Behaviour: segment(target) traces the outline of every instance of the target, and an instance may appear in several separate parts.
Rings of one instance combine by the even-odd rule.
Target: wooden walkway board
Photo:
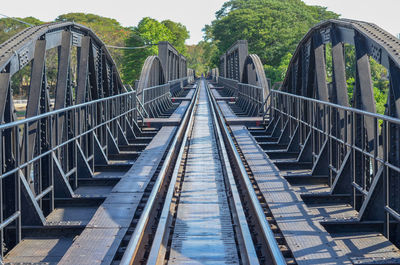
[[[116,185],[102,205],[98,209],[89,223],[81,234],[74,242],[62,259],[59,264],[110,264],[122,239],[124,236],[131,222],[144,191],[151,178],[154,174],[176,131],[177,127],[171,126],[164,126],[157,134],[135,162],[131,168]]]
[[[350,260],[346,257],[345,253],[338,248],[330,235],[317,220],[314,220],[313,215],[309,214],[309,210],[298,194],[295,192],[284,178],[280,176],[279,171],[276,167],[265,154],[244,126],[231,126],[232,132],[252,171],[260,189],[268,204],[276,220],[278,225],[286,239],[289,246],[293,253],[298,264],[351,264]]]

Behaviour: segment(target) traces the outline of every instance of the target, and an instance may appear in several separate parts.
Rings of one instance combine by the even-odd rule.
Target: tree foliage
[[[11,18],[1,18],[0,21],[0,44],[4,42],[22,30],[27,28],[30,26],[28,25],[18,21]],[[27,17],[25,18],[16,18],[19,20],[23,21],[32,25],[39,25],[45,23],[33,17]]]
[[[387,77],[388,73],[387,69],[378,63],[372,58],[370,56],[370,62],[371,76],[373,88],[374,96],[376,103],[376,111],[380,114],[384,114],[386,106],[385,105],[387,101],[389,86],[389,82]],[[353,45],[345,44],[345,58],[346,66],[345,64],[347,83],[349,100],[351,104],[356,78],[356,55],[355,48]]]
[[[243,39],[248,40],[250,53],[258,54],[263,64],[267,77],[271,78],[272,82],[278,82],[284,79],[292,55],[301,39],[313,25],[323,20],[340,17],[339,15],[329,11],[324,7],[306,5],[302,0],[230,0],[224,4],[220,10],[216,12],[216,18],[210,25],[206,25],[204,29],[204,39],[211,41],[217,46],[217,50],[213,55],[212,63],[217,67],[220,55],[228,49],[236,40]],[[370,61],[371,75],[376,103],[377,113],[384,114],[388,88],[387,70],[372,59]],[[349,101],[352,98],[356,75],[356,63],[354,46],[346,45],[345,50],[346,72],[349,97]],[[327,82],[332,82],[332,66],[331,45],[327,44],[326,49]]]
[[[212,55],[217,52],[217,47],[214,42],[201,41],[196,45],[188,46],[188,55],[187,57],[188,67],[194,69],[197,75],[206,74],[213,66],[212,59]]]
[[[273,81],[281,81],[282,73],[276,73],[278,68],[283,69],[285,68],[282,62],[287,61],[286,54],[293,54],[297,45],[306,32],[315,24],[324,19],[336,18],[339,16],[333,12],[327,11],[325,7],[309,6],[300,0],[230,0],[224,4],[222,8],[216,12],[216,19],[209,25],[205,27],[205,38],[216,42],[219,53],[213,56],[217,57],[229,48],[236,40],[245,39],[249,41],[249,52],[258,54],[267,71],[267,75],[274,77]]]
[[[148,45],[152,46],[141,49],[129,50],[124,50],[123,65],[122,70],[124,81],[132,85],[139,78],[143,64],[147,57],[149,56],[158,54],[158,48],[156,44],[161,41],[168,41],[181,53],[185,53],[186,48],[184,44],[185,40],[190,36],[185,26],[179,23],[168,20],[161,22],[151,18],[145,17],[139,22],[137,26],[131,29],[132,31],[130,35],[125,41],[125,45],[131,47],[140,47]]]
[[[64,14],[57,17],[55,21],[69,21],[78,23],[83,25],[89,28],[94,31],[99,38],[105,43],[109,45],[118,46],[124,46],[126,38],[129,36],[131,30],[122,26],[117,20],[93,14],[77,13],[67,13],[69,14]],[[110,53],[116,64],[118,69],[121,69],[122,63],[123,51],[114,49],[109,49]]]
[[[171,42],[171,43],[179,52],[185,56],[187,56],[187,48],[185,44],[186,39],[190,38],[189,32],[186,27],[183,24],[179,23],[169,20],[165,20],[161,22],[161,23],[170,30],[173,36]]]
[[[172,32],[165,26],[156,20],[148,17],[146,17],[141,20],[137,26],[132,29],[132,32],[125,42],[125,45],[131,47],[139,47],[147,45],[154,45],[143,49],[131,50],[125,50],[124,55],[122,71],[124,79],[128,84],[134,85],[135,80],[139,78],[143,64],[147,57],[153,55],[157,55],[158,49],[155,44],[161,41],[172,41],[173,37]]]

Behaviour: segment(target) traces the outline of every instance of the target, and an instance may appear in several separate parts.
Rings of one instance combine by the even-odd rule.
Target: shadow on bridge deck
[[[373,228],[367,227],[357,229],[346,227],[342,229],[329,229],[329,222],[339,220],[350,220],[356,218],[357,212],[342,198],[338,197],[336,201],[316,199],[312,196],[316,194],[324,195],[329,191],[327,176],[310,176],[311,169],[309,164],[293,163],[298,154],[286,152],[287,145],[277,145],[277,138],[267,134],[265,126],[244,124],[230,126],[232,133],[240,149],[275,220],[277,227],[285,238],[298,264],[400,264],[400,250],[380,233]],[[237,104],[228,99],[217,101],[226,119],[233,120],[239,118],[237,114],[243,112]],[[218,89],[211,88],[214,98],[220,98],[224,91],[222,86]],[[312,184],[308,181],[312,178]]]

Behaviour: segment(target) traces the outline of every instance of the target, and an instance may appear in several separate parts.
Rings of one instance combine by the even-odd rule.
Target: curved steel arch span
[[[62,22],[35,26],[22,31],[0,46],[0,110],[0,120],[9,128],[1,128],[2,153],[0,157],[3,177],[7,176],[3,183],[1,192],[7,199],[10,206],[13,200],[17,206],[7,208],[6,213],[22,224],[37,225],[46,223],[45,216],[54,209],[54,197],[63,198],[72,198],[78,185],[78,177],[93,177],[95,162],[107,163],[107,155],[118,151],[117,142],[133,131],[134,121],[132,112],[128,115],[131,119],[119,116],[110,121],[110,117],[115,117],[120,110],[116,110],[116,103],[122,105],[121,110],[131,108],[131,98],[118,96],[126,92],[115,64],[103,42],[89,28],[70,22]],[[31,122],[18,123],[13,98],[13,92],[11,88],[11,78],[29,64],[31,69],[25,117]],[[58,64],[54,102],[50,99],[46,66],[47,51],[54,48],[58,49],[57,56]],[[72,58],[76,58],[76,76],[72,71]],[[21,187],[13,185],[10,178],[15,175],[15,183],[20,183]],[[115,96],[112,100],[101,101],[102,99]],[[52,109],[58,113],[48,114]],[[72,105],[83,106],[77,109]],[[20,233],[18,226],[15,233]],[[77,53],[73,54],[75,46]],[[21,168],[14,173],[15,168]],[[1,205],[2,212],[5,207]]]
[[[398,79],[400,72],[400,41],[393,36],[374,24],[365,22],[343,19],[333,19],[318,24],[309,31],[300,42],[291,60],[281,89],[288,92],[318,99],[347,106],[349,101],[347,88],[344,49],[344,43],[354,45],[356,53],[356,82],[353,101],[354,107],[371,112],[376,112],[371,76],[370,57],[388,69],[390,82],[387,115],[400,117],[400,83]],[[326,62],[324,46],[328,43],[332,44],[332,88],[329,92],[326,77]]]
[[[270,89],[268,81],[266,77],[264,68],[262,63],[258,55],[254,54],[249,54],[246,58],[244,64],[242,74],[241,82],[244,83],[264,88],[263,89],[263,100],[265,101],[270,91]]]
[[[162,85],[166,83],[165,74],[160,58],[156,56],[149,56],[145,61],[143,66],[142,69],[139,81],[137,87],[137,95],[141,95],[143,90],[146,88],[156,86]]]
[[[144,140],[139,138],[143,132],[140,123],[150,116],[155,117],[161,115],[172,105],[170,88],[159,57],[152,56],[147,59],[142,71],[138,89],[145,95],[147,102],[137,100],[137,91],[126,88],[122,82],[115,63],[105,45],[90,29],[72,22],[46,24],[25,29],[0,45],[0,123],[0,196],[4,199],[0,205],[0,211],[4,214],[0,224],[3,228],[10,225],[16,226],[12,232],[0,236],[1,245],[10,248],[21,241],[22,225],[42,226],[48,224],[46,217],[53,212],[56,200],[75,198],[81,196],[77,190],[82,183],[95,178],[96,167],[102,168],[113,163],[109,160],[127,159],[123,148],[131,148],[130,144]],[[11,86],[13,76],[30,67],[30,74],[25,119],[18,120]],[[179,54],[167,55],[164,59],[170,64],[169,71],[176,90],[184,89],[180,85],[188,81],[186,59]],[[54,99],[49,88],[49,70],[47,64],[55,59],[57,63]],[[174,49],[169,43],[163,43],[163,47]],[[4,253],[3,246],[0,250],[0,260]],[[132,159],[138,154],[133,153],[127,158]],[[178,83],[174,78],[180,78]]]
[[[397,195],[400,188],[398,180],[400,175],[400,149],[399,145],[400,139],[400,40],[372,23],[342,19],[335,19],[319,23],[308,32],[300,42],[291,60],[280,91],[272,90],[271,105],[272,114],[270,119],[271,129],[277,136],[282,136],[287,146],[287,151],[298,153],[296,162],[312,164],[310,176],[328,176],[331,195],[344,195],[348,196],[352,206],[358,213],[358,221],[378,221],[384,223],[383,234],[398,241],[399,235],[389,224],[390,220],[400,220],[400,201]],[[377,115],[371,71],[371,57],[388,70],[389,84],[385,115]],[[353,97],[349,102],[346,72],[345,44],[355,46],[355,81]],[[326,44],[331,45],[332,63],[332,82],[328,84],[327,75]]]

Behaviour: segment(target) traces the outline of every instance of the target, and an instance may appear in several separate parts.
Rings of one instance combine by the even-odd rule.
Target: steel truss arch
[[[165,74],[160,58],[157,56],[149,56],[145,61],[141,72],[139,81],[137,87],[137,92],[138,98],[142,100],[143,103],[142,91],[146,88],[157,86],[161,85],[166,84]]]
[[[296,162],[312,163],[311,176],[329,176],[330,195],[342,194],[351,197],[351,204],[358,213],[358,221],[384,221],[384,236],[398,240],[400,236],[396,229],[390,229],[389,220],[395,219],[399,220],[400,212],[400,201],[396,195],[400,189],[398,180],[400,163],[400,127],[397,122],[400,117],[400,40],[372,23],[343,19],[335,19],[319,23],[306,34],[297,47],[290,63],[280,91],[272,91],[271,105],[272,113],[271,123],[277,135],[283,136],[289,145],[287,150],[299,152]],[[385,116],[376,116],[376,105],[371,74],[370,57],[387,69],[389,74],[389,85]],[[353,97],[349,102],[346,74],[345,44],[353,45],[355,49],[355,81]],[[329,42],[332,46],[332,83],[327,83],[326,46]],[[336,104],[329,107],[324,102]],[[389,169],[388,164],[394,166]]]
[[[135,122],[135,109],[133,93],[128,93],[123,85],[115,63],[105,45],[90,29],[72,22],[60,22],[41,25],[27,28],[0,45],[0,119],[2,123],[0,130],[0,169],[1,181],[0,195],[7,199],[0,204],[0,209],[5,215],[0,221],[2,226],[15,225],[14,235],[4,234],[0,237],[1,245],[13,246],[21,240],[21,226],[26,225],[40,226],[49,224],[45,217],[55,209],[55,199],[70,199],[78,196],[75,192],[83,179],[94,178],[95,165],[107,165],[109,157],[119,153],[118,146],[128,142],[138,129]],[[27,91],[26,118],[23,122],[17,120],[15,105],[11,84],[13,75],[30,65],[31,69],[29,86]],[[56,58],[58,62],[57,67],[54,100],[50,98],[46,67],[46,58],[49,49],[57,48]],[[76,60],[76,73],[72,68],[73,60]],[[1,247],[0,257],[5,253]]]
[[[400,86],[395,78],[400,72],[400,41],[389,33],[372,23],[343,19],[333,19],[319,23],[308,32],[299,43],[289,65],[281,90],[299,95],[310,97],[346,106],[348,102],[345,68],[344,43],[354,45],[356,52],[356,86],[353,100],[354,107],[372,112],[376,112],[369,62],[370,57],[383,66],[388,70],[390,82],[387,115],[400,117],[400,104],[398,100],[400,96]],[[328,89],[326,78],[326,63],[324,46],[328,43],[332,43],[332,73],[332,89]]]
[[[267,81],[262,63],[258,55],[252,54],[247,55],[243,62],[243,66],[241,70],[242,75],[240,78],[241,82],[238,84],[237,97],[237,103],[242,109],[246,110],[246,113],[250,116],[258,116],[265,111],[265,102],[268,96],[269,92],[269,86]]]

